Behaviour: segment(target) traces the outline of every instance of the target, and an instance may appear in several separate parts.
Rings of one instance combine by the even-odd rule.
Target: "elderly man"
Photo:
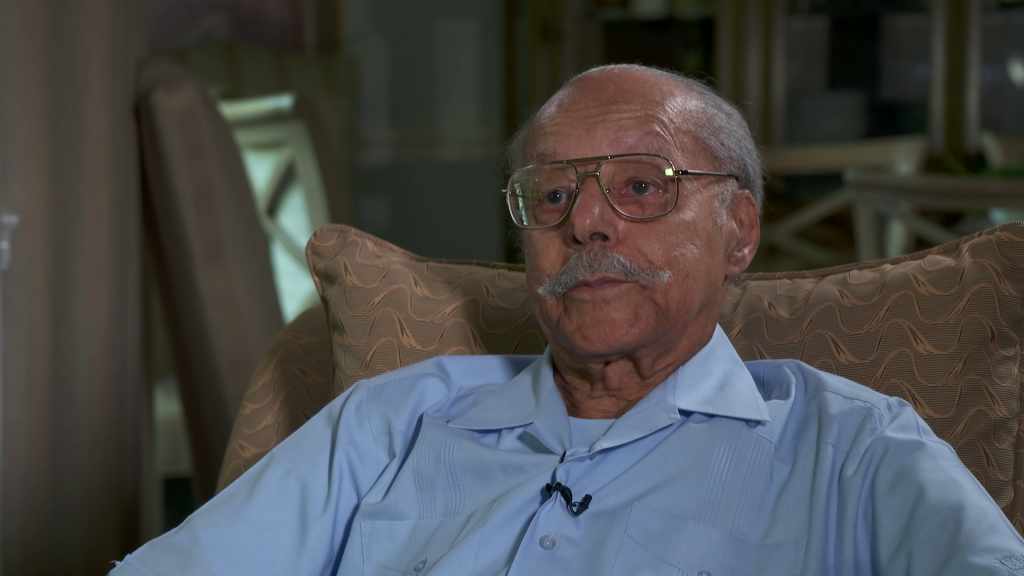
[[[609,66],[580,74],[549,100],[509,147],[515,167],[506,192],[512,217],[524,231],[527,276],[536,315],[551,345],[542,357],[444,357],[361,382],[345,393],[179,528],[128,556],[114,572],[120,574],[615,575],[1024,574],[1024,543],[980,485],[906,404],[794,361],[742,363],[716,322],[728,282],[748,266],[758,245],[761,174],[756,150],[740,113],[699,82],[639,66]]]

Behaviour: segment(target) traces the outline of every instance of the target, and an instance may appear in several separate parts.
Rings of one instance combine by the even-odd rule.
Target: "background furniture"
[[[854,205],[854,219],[857,259],[862,260],[896,256],[912,250],[916,238],[921,238],[931,244],[941,244],[952,241],[959,236],[958,232],[920,214],[921,210],[941,211],[958,215],[971,210],[981,214],[994,207],[1019,211],[1024,210],[1024,177],[1006,178],[989,176],[928,174],[911,177],[867,171],[849,170],[844,177],[846,186],[852,193]]]
[[[981,136],[981,145],[988,171],[980,174],[916,174],[904,171],[881,171],[868,166],[851,166],[844,171],[844,189],[854,206],[854,229],[858,260],[869,260],[881,257],[891,257],[913,251],[917,239],[935,245],[954,240],[964,232],[962,214],[975,213],[975,220],[998,223],[1021,218],[1024,213],[1024,138],[983,132]],[[941,218],[922,216],[923,211],[948,215],[947,220],[962,228],[955,229],[943,225]]]
[[[841,174],[852,168],[871,168],[897,175],[909,175],[920,171],[926,158],[927,144],[923,136],[876,138],[850,142],[768,146],[762,153],[765,169],[771,177]],[[762,233],[763,247],[775,245],[809,262],[824,265],[842,262],[841,257],[829,247],[818,245],[797,236],[799,232],[838,212],[853,209],[855,194],[851,187],[843,186],[764,226]]]
[[[325,170],[324,166],[333,166],[337,155],[331,139],[325,133],[324,122],[308,98],[292,93],[282,93],[260,97],[220,101],[219,110],[231,127],[252,184],[258,217],[270,244],[270,256],[283,316],[286,322],[319,300],[314,287],[306,272],[304,243],[315,230],[332,221],[327,190],[331,190],[334,197],[344,197],[334,169]]]
[[[349,223],[355,221],[355,195],[353,191],[353,166],[354,162],[353,137],[355,118],[355,69],[350,57],[337,51],[308,54],[281,52],[257,46],[240,44],[198,45],[175,53],[171,57],[175,63],[190,73],[213,97],[230,103],[223,110],[232,126],[246,131],[242,125],[254,123],[258,118],[276,118],[278,125],[283,121],[299,122],[303,125],[312,144],[320,179],[331,221]],[[288,95],[292,99],[282,106],[244,105],[245,100],[266,98],[273,95]],[[249,141],[250,136],[236,132],[242,141]]]
[[[313,230],[330,221],[353,222],[355,209],[351,180],[352,67],[342,53],[291,54],[245,45],[209,45],[181,50],[172,56],[151,60],[141,68],[139,113],[147,197],[146,226],[154,258],[148,269],[161,295],[147,293],[147,361],[155,388],[157,476],[165,493],[164,530],[174,526],[176,517],[213,496],[226,442],[250,373],[273,336],[287,322],[318,299],[307,273],[303,245]],[[187,448],[181,429],[188,430]]]
[[[187,421],[198,497],[203,501],[213,495],[224,450],[251,371],[261,354],[283,326],[267,252],[267,241],[260,227],[249,183],[231,132],[204,89],[181,69],[167,63],[153,62],[141,70],[139,114],[145,190],[145,222],[166,317],[170,336]]]
[[[989,168],[1002,169],[1015,168],[1019,171],[1024,170],[1024,136],[1017,135],[998,134],[984,130],[981,134],[981,143],[982,153]]]
[[[1020,365],[1024,334],[1024,223],[1011,223],[907,256],[803,272],[743,275],[728,290],[719,321],[744,359],[795,358],[908,401],[941,438],[949,442],[1019,531],[1024,531],[1024,432],[1021,409],[1022,375]],[[536,353],[544,348],[533,315],[521,312],[526,298],[522,266],[484,262],[448,261],[423,258],[348,226],[326,225],[307,244],[307,257],[327,313],[312,308],[286,328],[266,353],[248,391],[234,429],[221,476],[222,488],[318,410],[318,403],[340,393],[353,382],[440,353]]]

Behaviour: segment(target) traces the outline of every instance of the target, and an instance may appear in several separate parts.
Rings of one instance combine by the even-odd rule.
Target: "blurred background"
[[[741,107],[751,123],[769,174],[762,247],[751,271],[798,270],[887,257],[922,249],[1022,216],[1024,195],[1024,1],[1010,0],[474,0],[0,0],[0,575],[103,574],[127,552],[173,526],[214,493],[219,464],[242,391],[261,351],[283,325],[319,302],[302,253],[312,231],[330,222],[352,225],[422,256],[519,262],[510,220],[498,191],[503,186],[502,143],[567,78],[598,63],[635,62],[686,72],[705,80]]]

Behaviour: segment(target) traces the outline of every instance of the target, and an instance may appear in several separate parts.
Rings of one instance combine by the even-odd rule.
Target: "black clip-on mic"
[[[555,484],[546,484],[544,488],[549,498],[555,492],[559,493],[566,503],[567,509],[572,516],[578,516],[587,510],[592,499],[591,495],[586,494],[580,502],[573,502],[571,489],[557,481]]]

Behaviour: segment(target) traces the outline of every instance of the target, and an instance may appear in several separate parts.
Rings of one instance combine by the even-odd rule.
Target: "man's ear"
[[[755,201],[749,190],[740,190],[727,210],[728,212],[727,225],[730,243],[727,258],[727,275],[731,278],[745,271],[753,259],[759,246],[760,236],[760,215]]]

